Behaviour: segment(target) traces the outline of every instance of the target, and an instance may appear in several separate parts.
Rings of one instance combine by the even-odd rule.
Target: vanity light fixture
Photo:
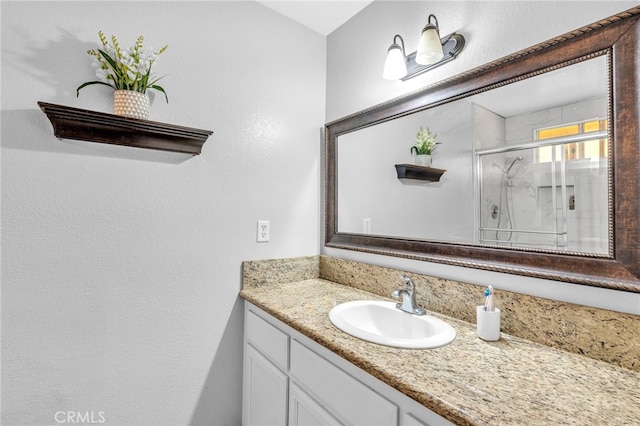
[[[404,41],[400,35],[395,35],[393,44],[389,47],[383,73],[383,78],[389,80],[397,80],[402,78],[407,75],[407,60],[405,52]],[[399,39],[400,44],[396,44],[396,39]]]
[[[439,28],[437,18],[432,14],[429,15],[427,25],[423,28],[415,60],[419,65],[429,65],[434,64],[441,60],[444,55],[439,33]],[[435,22],[436,23],[432,23],[432,17]]]
[[[423,28],[417,51],[407,56],[405,52],[404,41],[400,35],[394,35],[393,44],[389,47],[383,73],[383,78],[389,80],[407,80],[452,60],[463,50],[465,43],[464,37],[456,32],[440,39],[438,22],[436,16],[430,13],[427,24]]]

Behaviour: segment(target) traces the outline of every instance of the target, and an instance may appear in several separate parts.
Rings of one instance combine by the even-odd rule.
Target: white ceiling
[[[322,1],[306,0],[291,0],[287,1],[273,0],[255,0],[265,6],[323,35],[328,35],[356,14],[374,0],[326,0]]]

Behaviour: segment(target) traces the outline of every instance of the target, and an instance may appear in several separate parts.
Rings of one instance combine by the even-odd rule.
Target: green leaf
[[[157,78],[153,79],[152,81],[147,83],[146,85],[149,87],[150,87],[156,83],[161,79],[165,77],[167,75]]]
[[[165,95],[166,102],[168,103],[168,97],[165,91],[161,86],[155,85],[151,85],[148,87],[150,87],[161,92]]]
[[[125,80],[126,75],[124,75],[122,70],[118,66],[116,62],[105,52],[102,50],[98,49],[98,51],[108,64],[114,72],[116,74],[116,78],[113,79],[117,89],[126,89],[130,88],[126,85],[126,78]]]
[[[107,53],[100,49],[98,49],[98,51],[103,58],[104,58],[114,71],[118,70],[117,69],[117,65],[116,63]]]
[[[77,97],[79,97],[79,91],[83,88],[87,86],[92,85],[98,84],[107,86],[111,88],[112,89],[114,89],[114,87],[109,84],[106,83],[101,81],[90,81],[92,82],[87,82],[81,85],[77,88]]]

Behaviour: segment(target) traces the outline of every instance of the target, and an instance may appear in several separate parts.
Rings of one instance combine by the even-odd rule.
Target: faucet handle
[[[407,283],[411,281],[409,277],[405,275],[400,275],[400,277],[403,281],[404,285],[400,288],[399,288],[392,292],[391,296],[396,299],[399,299],[401,296],[401,292],[406,292],[411,290],[411,286]]]
[[[415,287],[415,286],[410,276],[402,274],[404,275],[400,275],[400,278],[403,279],[405,289],[409,290],[410,291],[414,291]]]

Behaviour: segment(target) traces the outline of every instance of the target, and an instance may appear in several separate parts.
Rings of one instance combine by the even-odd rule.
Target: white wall
[[[109,425],[240,424],[241,414],[242,315],[238,296],[242,260],[318,254],[319,238],[320,127],[324,124],[326,39],[255,2],[2,2],[2,424],[55,424],[56,411],[92,412],[97,422],[100,411]],[[122,44],[132,43],[141,33],[149,46],[170,45],[157,64],[170,104],[156,96],[149,119],[213,131],[200,156],[191,158],[123,147],[56,140],[46,116],[38,109],[37,100],[107,112],[112,108],[112,92],[98,85],[84,89],[76,99],[75,87],[94,78],[87,49],[98,47],[98,30],[117,35]],[[271,220],[271,243],[255,243],[257,219]]]
[[[604,18],[637,5],[635,1],[588,2],[572,1],[563,2],[539,1],[376,1],[327,37],[327,121],[331,121],[421,88]],[[322,248],[324,254],[483,285],[492,284],[499,289],[504,289],[587,305],[640,314],[640,295],[477,270],[329,248]],[[381,75],[387,49],[396,34],[403,35],[408,53],[416,50],[420,32],[430,13],[434,13],[438,19],[442,36],[455,31],[463,34],[467,42],[464,50],[455,61],[405,82],[382,80]]]

